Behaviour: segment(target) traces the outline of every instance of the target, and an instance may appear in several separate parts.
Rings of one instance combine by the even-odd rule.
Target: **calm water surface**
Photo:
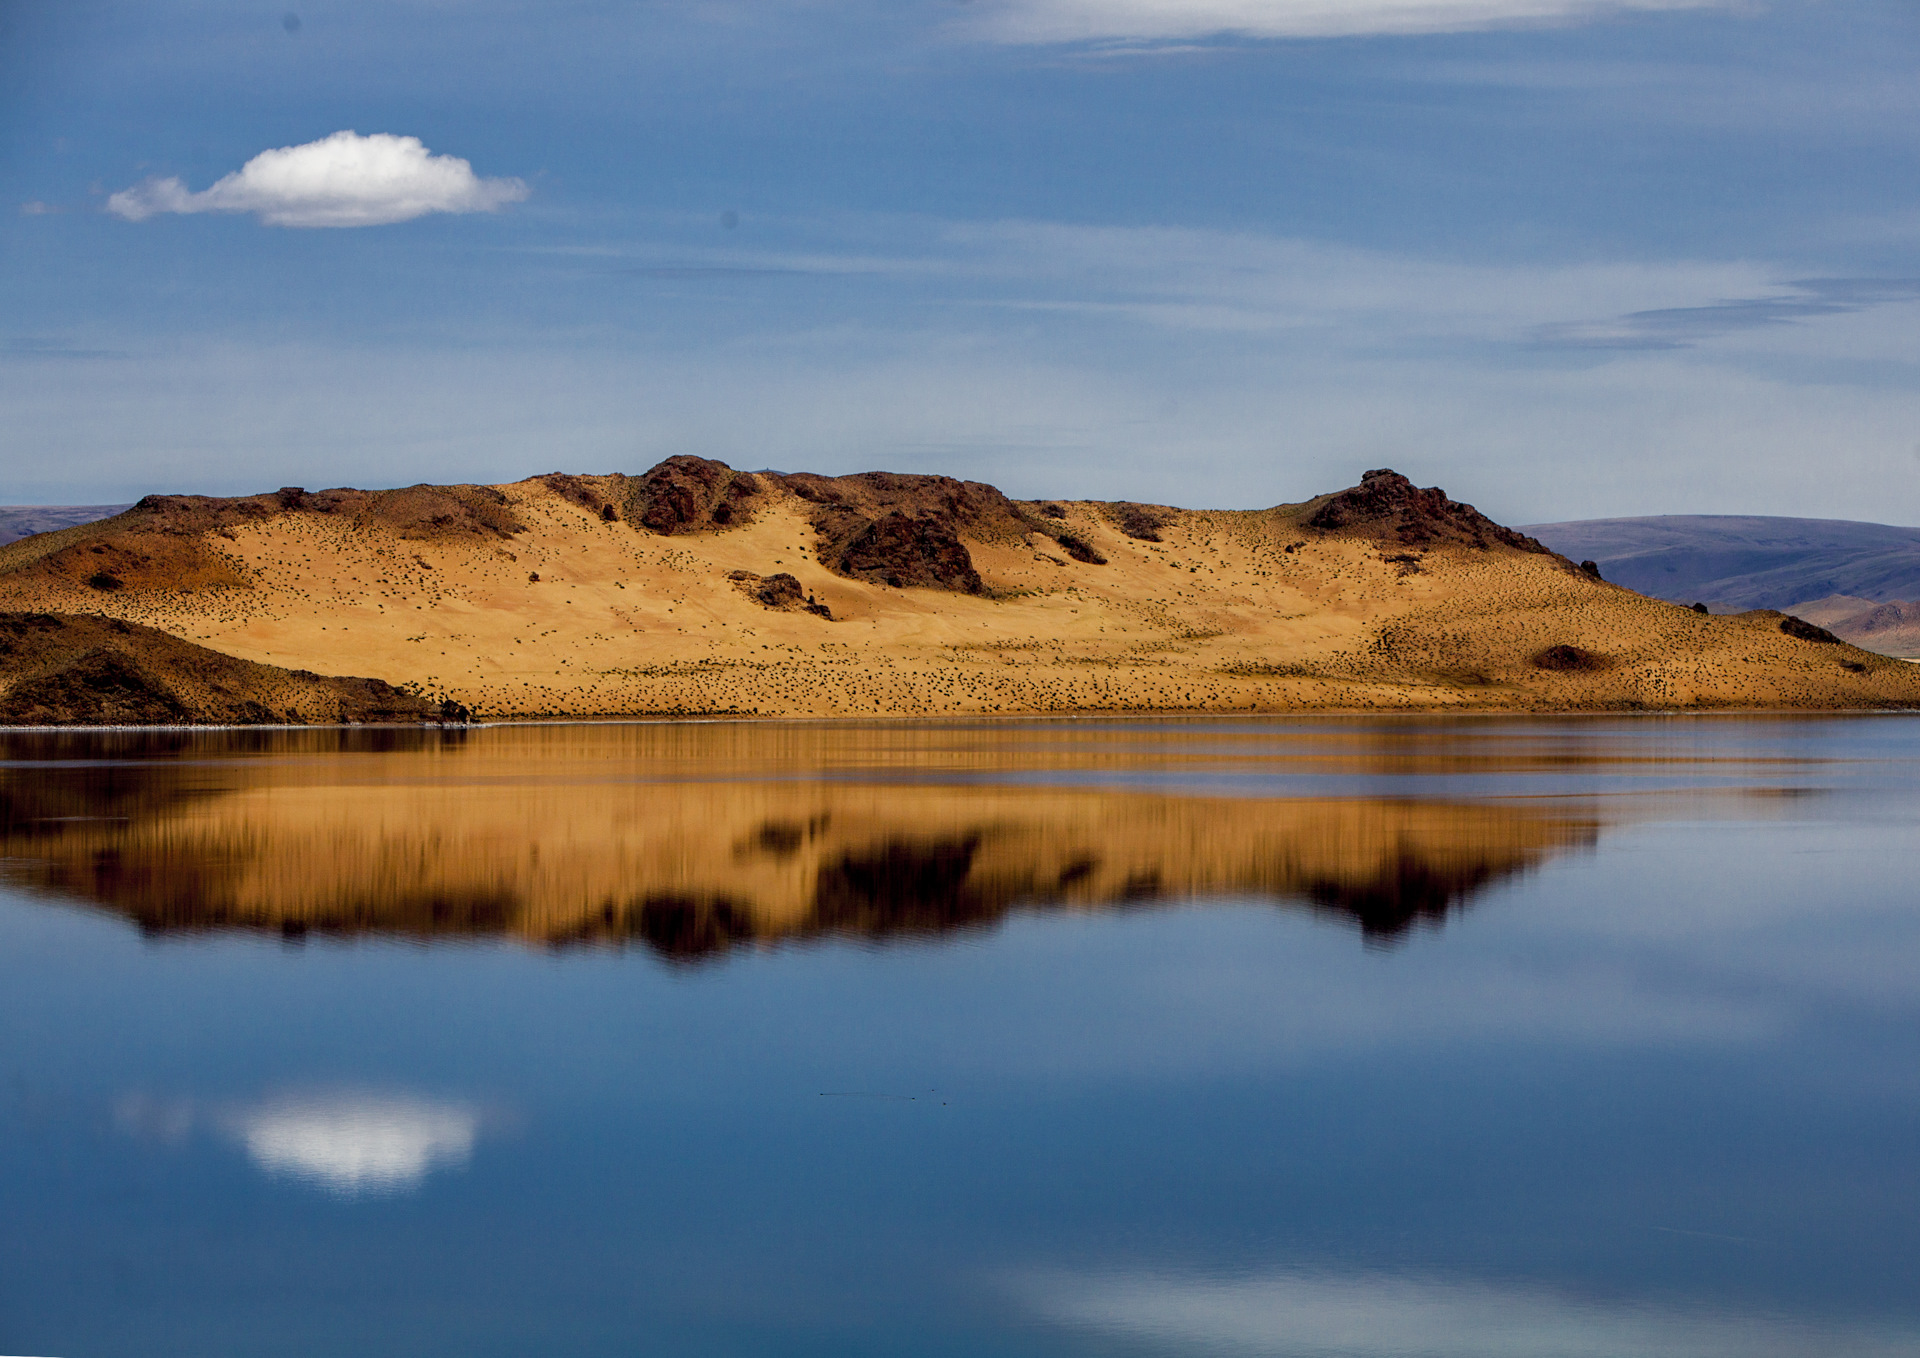
[[[1447,1355],[1920,1355],[1920,718],[587,726],[430,732],[0,735],[0,1353],[62,1355]]]

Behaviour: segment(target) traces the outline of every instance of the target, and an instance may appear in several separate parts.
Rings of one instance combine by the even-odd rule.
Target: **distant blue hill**
[[[34,534],[52,531],[113,516],[131,507],[125,504],[78,506],[0,506],[0,546]]]
[[[1718,613],[1764,607],[1780,609],[1837,595],[1875,603],[1920,599],[1920,528],[1848,521],[1749,516],[1675,516],[1583,520],[1526,526],[1520,530],[1575,561],[1595,560],[1605,579],[1652,596],[1684,603],[1703,602]]]

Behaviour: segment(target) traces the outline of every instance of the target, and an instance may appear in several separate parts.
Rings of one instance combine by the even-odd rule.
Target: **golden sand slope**
[[[1018,908],[1106,909],[1218,896],[1288,899],[1346,915],[1373,936],[1391,936],[1556,853],[1593,842],[1596,823],[1579,815],[1505,807],[1383,801],[1187,798],[1071,789],[865,784],[819,781],[636,782],[630,765],[599,750],[506,743],[489,753],[427,747],[359,760],[343,756],[144,763],[92,797],[70,802],[57,781],[14,775],[1,780],[0,854],[14,879],[107,907],[157,930],[230,928],[411,935],[509,934],[546,943],[639,940],[672,957],[697,957],[746,943],[834,934],[880,937],[990,925]],[[925,746],[901,751],[910,762],[939,754]],[[725,765],[724,753],[710,749],[700,767]]]
[[[1181,710],[1829,708],[1920,705],[1920,672],[1871,653],[1783,634],[1778,613],[1709,618],[1596,581],[1560,558],[1494,541],[1480,548],[1445,534],[1423,543],[1365,518],[1334,529],[1309,525],[1327,498],[1261,512],[1153,511],[1145,540],[1122,530],[1137,508],[1085,502],[1022,505],[958,523],[981,593],[884,584],[885,569],[849,579],[851,528],[822,517],[820,478],[767,478],[750,502],[647,528],[633,478],[546,477],[508,485],[342,493],[329,513],[298,491],[246,502],[247,514],[148,509],[0,548],[0,608],[101,614],[147,624],[243,659],[328,673],[367,673],[457,700],[484,717],[671,714],[897,714]],[[765,605],[756,578],[783,574],[832,614]]]

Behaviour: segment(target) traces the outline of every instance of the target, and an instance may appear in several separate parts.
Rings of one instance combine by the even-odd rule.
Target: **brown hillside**
[[[1840,708],[1920,705],[1920,673],[1883,657],[1785,631],[1779,614],[1708,617],[1607,584],[1440,492],[1379,470],[1348,491],[1258,512],[1193,511],[1146,505],[1012,500],[990,486],[933,476],[742,473],[714,461],[676,457],[642,475],[549,475],[509,485],[282,492],[232,500],[154,496],[119,517],[0,547],[0,608],[100,614],[155,627],[248,661],[319,671],[371,673],[448,696],[484,715],[875,714],[1178,710]]]
[[[377,680],[327,677],[237,659],[150,628],[117,619],[0,612],[0,725],[298,724],[360,722],[420,722],[430,716],[430,704]]]

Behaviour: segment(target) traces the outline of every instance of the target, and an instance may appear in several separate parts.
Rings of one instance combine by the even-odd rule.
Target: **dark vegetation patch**
[[[1164,506],[1152,506],[1128,502],[1119,502],[1107,508],[1109,517],[1122,533],[1138,540],[1157,543],[1163,541],[1159,531],[1175,520],[1176,512]]]
[[[1309,528],[1367,535],[1408,546],[1456,544],[1482,549],[1497,545],[1544,554],[1549,550],[1535,540],[1497,524],[1468,505],[1454,502],[1439,488],[1416,489],[1407,477],[1387,469],[1366,471],[1360,485],[1322,498],[1306,521]]]
[[[1081,537],[1064,529],[1053,534],[1054,540],[1074,559],[1088,564],[1101,565],[1107,564],[1107,559]]]
[[[1599,565],[1594,560],[1584,560],[1579,563],[1579,570],[1596,581],[1604,582]]]
[[[1532,656],[1532,664],[1539,669],[1558,672],[1596,672],[1610,668],[1613,662],[1604,655],[1568,644],[1557,644],[1548,647]]]

